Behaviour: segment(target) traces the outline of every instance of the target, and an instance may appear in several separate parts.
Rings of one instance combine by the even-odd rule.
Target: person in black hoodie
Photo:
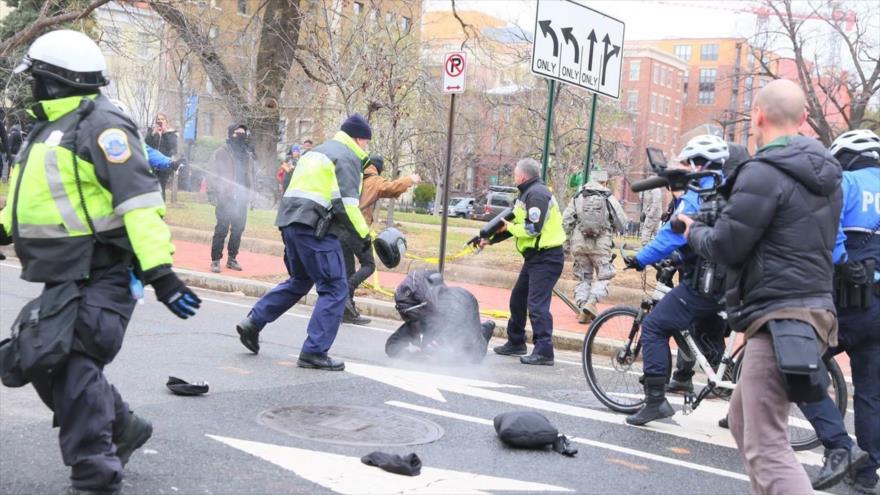
[[[208,179],[207,190],[209,198],[215,207],[216,224],[212,243],[211,258],[211,272],[220,273],[220,262],[223,256],[223,246],[228,233],[229,237],[227,248],[228,256],[226,267],[240,272],[242,268],[236,259],[242,235],[246,225],[249,202],[250,190],[255,186],[255,167],[247,144],[247,126],[235,123],[228,126],[226,143],[213,153],[211,163],[212,171]]]
[[[730,327],[744,334],[747,344],[743,356],[741,374],[730,404],[729,425],[744,460],[754,493],[812,493],[811,483],[789,444],[787,431],[790,405],[783,376],[778,368],[768,323],[775,320],[798,320],[810,324],[824,346],[837,344],[837,331],[832,291],[833,264],[832,256],[842,204],[841,188],[842,169],[832,155],[815,139],[797,135],[806,118],[804,93],[796,83],[786,80],[775,80],[759,91],[754,102],[751,119],[758,148],[756,155],[736,171],[723,188],[729,202],[712,228],[679,214],[687,226],[688,243],[701,256],[729,267],[726,279],[726,303]]]

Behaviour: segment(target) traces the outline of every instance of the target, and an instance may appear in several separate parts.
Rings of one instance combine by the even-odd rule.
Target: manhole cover
[[[258,418],[260,424],[295,437],[339,444],[358,445],[399,446],[430,443],[440,439],[445,432],[438,424],[423,419],[377,408],[346,406],[326,406],[304,405],[282,407],[268,410],[261,413]]]

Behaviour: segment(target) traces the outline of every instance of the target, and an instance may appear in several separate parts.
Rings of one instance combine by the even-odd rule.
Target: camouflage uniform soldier
[[[574,259],[573,273],[579,283],[575,289],[576,302],[581,311],[579,317],[579,323],[589,323],[598,314],[596,303],[607,296],[607,286],[616,273],[611,261],[614,231],[621,232],[627,221],[625,213],[617,199],[604,184],[607,180],[607,172],[597,170],[590,181],[572,199],[564,212],[563,221],[569,244],[569,250]]]
[[[642,212],[640,230],[641,243],[644,245],[650,242],[657,233],[661,222],[661,217],[664,210],[663,205],[663,196],[662,189],[659,188],[646,191],[642,193]]]

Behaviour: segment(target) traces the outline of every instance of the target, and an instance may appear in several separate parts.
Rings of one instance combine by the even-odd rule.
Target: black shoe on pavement
[[[123,492],[121,488],[96,490],[92,489],[81,489],[73,487],[69,487],[65,493],[68,495],[119,495]]]
[[[226,268],[228,268],[237,271],[242,271],[243,269],[240,264],[239,264],[235,258],[229,258],[226,264]]]
[[[718,426],[725,429],[729,429],[729,421],[728,416],[725,416],[725,417],[719,420],[718,422]]]
[[[868,495],[872,495],[876,494],[877,479],[868,479],[861,477],[856,477],[849,475],[844,478],[845,483],[851,487],[854,492]]]
[[[548,357],[532,353],[532,354],[525,356],[520,357],[520,361],[522,364],[533,365],[554,366],[554,357]]]
[[[346,303],[342,321],[344,323],[358,325],[366,325],[370,323],[371,319],[362,316],[355,305],[352,299],[349,299]]]
[[[216,273],[220,273],[221,271],[220,262],[219,260],[215,260],[211,262],[211,272]]]
[[[674,378],[672,378],[666,386],[666,392],[669,393],[683,392],[684,393],[693,393],[694,389],[692,380],[691,379],[679,381]]]
[[[332,358],[328,356],[323,356],[315,354],[301,352],[298,359],[297,364],[298,367],[310,369],[317,369],[331,371],[342,371],[346,368],[344,362]]]
[[[140,417],[132,412],[124,429],[118,438],[114,438],[113,442],[116,446],[116,454],[124,468],[127,463],[134,452],[148,441],[152,434],[153,430],[152,424],[147,420]]]
[[[666,376],[646,376],[644,380],[644,386],[646,398],[646,404],[636,413],[627,417],[626,422],[632,425],[642,426],[651,421],[667,418],[673,416],[675,411],[666,399],[665,394],[666,380]]]
[[[255,323],[249,318],[245,318],[236,325],[236,330],[240,337],[240,340],[243,345],[254,354],[258,354],[260,349],[259,338],[260,329],[258,329]]]
[[[526,344],[515,345],[508,342],[503,345],[492,348],[496,354],[503,355],[507,355],[511,356],[516,355],[522,356],[527,354],[528,350]]]
[[[869,454],[861,450],[855,443],[851,448],[826,449],[824,459],[824,463],[817,476],[812,482],[813,488],[817,490],[824,490],[832,487],[841,481],[846,475],[859,467],[863,463],[868,460]]]

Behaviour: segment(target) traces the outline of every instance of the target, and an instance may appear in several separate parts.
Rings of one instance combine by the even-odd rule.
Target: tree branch
[[[92,0],[83,10],[76,12],[70,12],[47,17],[48,8],[52,2],[48,1],[44,1],[37,18],[28,26],[23,30],[0,43],[0,57],[4,57],[13,50],[25,44],[29,43],[48,29],[63,24],[79,20],[88,16],[96,9],[108,3],[111,0]]]

